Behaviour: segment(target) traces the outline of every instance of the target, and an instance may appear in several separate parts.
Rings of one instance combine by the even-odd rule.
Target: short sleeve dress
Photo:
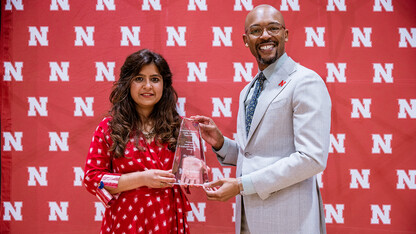
[[[120,176],[125,173],[155,169],[168,170],[172,168],[174,153],[167,148],[167,144],[160,145],[155,142],[147,143],[144,138],[138,136],[138,142],[137,147],[133,138],[126,144],[124,157],[120,158],[116,158],[112,157],[112,153],[108,151],[112,143],[109,130],[109,122],[111,118],[109,117],[103,119],[97,128],[94,134],[86,161],[84,183],[88,191],[97,197],[106,207],[105,214],[101,228],[101,233],[189,233],[189,229],[186,218],[187,212],[191,210],[189,202],[180,187],[176,185],[172,188],[154,189],[155,188],[142,187],[112,195],[103,186],[117,187]]]

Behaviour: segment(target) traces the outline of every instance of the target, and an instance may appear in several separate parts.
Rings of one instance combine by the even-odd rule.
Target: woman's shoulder
[[[111,122],[112,118],[111,116],[107,116],[103,118],[99,124],[97,128],[97,129],[99,128],[104,129],[108,129],[110,125],[110,120]]]

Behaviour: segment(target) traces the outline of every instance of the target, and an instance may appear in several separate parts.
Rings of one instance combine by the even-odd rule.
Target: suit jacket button
[[[250,155],[250,153],[249,152],[245,152],[244,156],[245,155],[247,157],[251,156]]]

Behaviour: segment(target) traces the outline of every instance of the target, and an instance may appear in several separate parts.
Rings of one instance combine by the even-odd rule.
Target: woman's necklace
[[[143,129],[142,132],[143,134],[147,141],[148,140],[153,139],[153,138],[155,135],[156,134],[154,128],[152,128],[149,132],[145,132]]]

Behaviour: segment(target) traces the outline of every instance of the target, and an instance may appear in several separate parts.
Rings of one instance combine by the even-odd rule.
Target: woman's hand
[[[118,182],[118,186],[116,188],[105,186],[105,189],[111,193],[111,194],[115,194],[145,186],[152,188],[160,188],[173,187],[173,183],[176,181],[174,175],[171,170],[150,169],[145,171],[139,171],[123,174],[121,176]]]
[[[165,170],[154,169],[150,169],[142,172],[140,172],[143,179],[144,186],[146,186],[152,188],[161,188],[172,187],[174,182],[176,181],[175,178],[174,174],[172,174],[172,170],[165,171]]]

